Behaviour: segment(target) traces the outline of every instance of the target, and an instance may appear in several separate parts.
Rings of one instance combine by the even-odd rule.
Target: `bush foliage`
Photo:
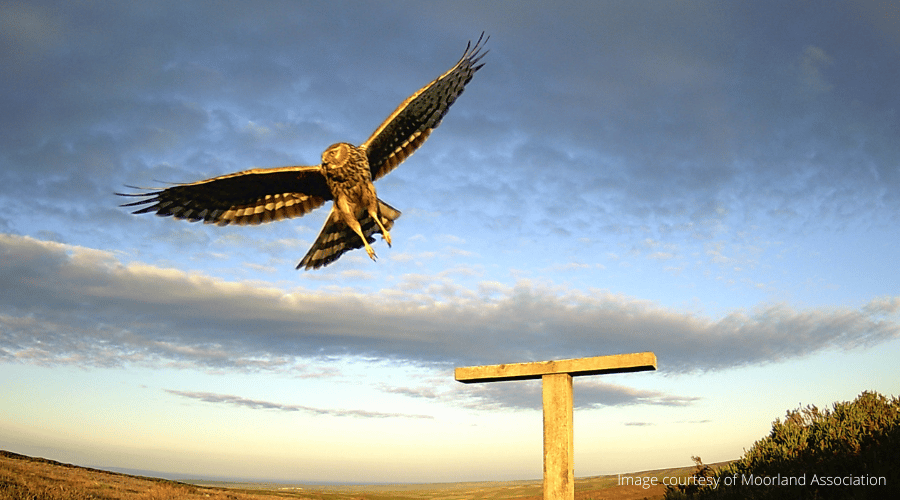
[[[686,485],[667,489],[666,500],[687,499],[763,499],[900,498],[900,398],[887,398],[875,392],[864,392],[853,402],[834,403],[833,410],[820,410],[813,406],[787,412],[784,421],[776,419],[769,435],[758,441],[738,460],[717,470],[704,466],[698,457],[693,457],[698,466],[694,477],[712,477],[718,480],[718,487]]]

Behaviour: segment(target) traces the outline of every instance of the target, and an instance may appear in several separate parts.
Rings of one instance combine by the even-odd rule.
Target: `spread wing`
[[[363,247],[362,241],[358,235],[343,222],[337,210],[333,208],[316,240],[308,252],[298,265],[297,269],[303,268],[307,270],[320,268],[334,262],[344,253],[351,250]],[[381,233],[380,228],[363,208],[357,215],[361,228],[369,244],[374,243],[373,233]],[[379,199],[379,211],[383,225],[388,231],[392,228],[394,220],[402,214],[386,203]]]
[[[460,60],[454,67],[409,97],[379,126],[368,140],[361,146],[367,153],[373,181],[383,177],[413,153],[439,124],[444,116],[476,72],[484,64],[476,64],[488,52],[479,53],[487,41],[483,32],[475,45],[467,44],[467,48]]]
[[[302,216],[332,199],[332,195],[318,166],[290,166],[276,168],[248,170],[191,183],[180,184],[164,189],[140,193],[116,194],[146,198],[122,206],[139,208],[134,214],[155,213],[159,216],[172,216],[178,219],[186,219],[191,222],[202,221],[222,226],[230,224],[255,224]]]

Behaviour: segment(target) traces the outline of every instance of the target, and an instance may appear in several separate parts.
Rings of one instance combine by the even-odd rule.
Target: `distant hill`
[[[466,499],[481,500],[538,500],[542,497],[541,480],[493,482],[375,485],[324,485],[264,483],[239,483],[201,480],[179,481],[109,471],[77,466],[0,450],[0,500],[40,498],[50,500],[62,500],[95,498],[136,500],[140,499],[257,500],[280,498],[306,498],[320,500],[385,500],[389,499],[432,500]],[[651,486],[649,479],[630,479],[628,485],[619,485],[619,475],[576,478],[576,500],[595,500],[618,499],[622,500],[661,499],[666,489],[660,485]],[[630,478],[659,478],[658,484],[664,477],[687,477],[694,471],[693,466],[642,472],[621,475]]]

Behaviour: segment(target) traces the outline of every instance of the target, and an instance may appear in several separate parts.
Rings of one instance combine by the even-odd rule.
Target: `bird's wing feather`
[[[334,262],[345,252],[363,247],[362,241],[356,233],[342,221],[338,212],[333,207],[331,212],[316,240],[308,252],[298,265],[297,269],[303,268],[307,270],[320,268]],[[364,209],[360,209],[357,215],[363,233],[370,245],[376,240],[371,236],[382,231]],[[391,230],[394,220],[401,215],[399,211],[379,199],[379,212],[385,229]]]
[[[439,124],[446,113],[475,73],[484,64],[477,64],[487,51],[481,53],[482,48],[489,38],[482,34],[475,45],[468,44],[465,52],[457,64],[438,78],[419,90],[407,99],[379,126],[368,140],[361,146],[367,153],[373,181],[383,177],[413,153]]]
[[[138,193],[116,194],[146,198],[122,206],[139,208],[134,214],[151,213],[161,216],[171,216],[193,222],[200,221],[221,225],[236,224],[255,224],[302,216],[333,198],[318,166],[290,166],[286,167],[248,170],[191,183],[177,184],[168,188]]]

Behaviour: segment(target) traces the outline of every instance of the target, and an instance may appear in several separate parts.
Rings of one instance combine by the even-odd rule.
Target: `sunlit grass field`
[[[207,481],[177,481],[129,475],[81,467],[4,451],[0,451],[0,500],[13,499],[32,499],[55,500],[86,499],[162,500],[175,499],[248,500],[282,498],[295,498],[325,500],[463,500],[495,500],[518,499],[538,500],[542,497],[541,480],[499,482],[375,485],[294,485],[275,483],[231,483]],[[576,479],[576,500],[588,500],[662,498],[664,487],[619,486],[617,476],[599,476]],[[628,476],[684,477],[694,472],[692,467],[634,473]]]

